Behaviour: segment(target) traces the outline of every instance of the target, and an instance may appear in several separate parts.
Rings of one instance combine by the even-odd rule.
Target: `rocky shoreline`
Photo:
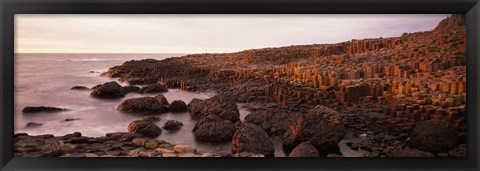
[[[153,138],[161,135],[161,129],[151,120],[135,120],[128,127],[129,133],[112,133],[102,137],[82,137],[79,133],[57,137],[49,135],[33,136],[22,134],[15,135],[15,156],[92,156],[170,157],[274,157],[273,139],[281,141],[284,150],[289,157],[341,157],[338,144],[344,139],[354,139],[359,141],[349,141],[345,144],[354,151],[365,150],[364,157],[466,157],[466,115],[465,24],[461,22],[463,15],[454,15],[439,24],[434,31],[406,34],[400,37],[358,40],[334,44],[296,46],[250,50],[235,53],[219,54],[199,54],[161,60],[148,59],[127,61],[121,65],[110,68],[104,75],[131,84],[123,87],[113,81],[91,88],[91,96],[100,99],[123,98],[128,93],[152,94],[156,96],[127,99],[117,106],[117,110],[141,116],[159,115],[166,112],[187,111],[197,123],[192,131],[197,141],[210,142],[232,142],[231,153],[198,152],[191,146],[170,144]],[[182,90],[198,92],[212,90],[218,94],[206,100],[194,99],[187,105],[182,101],[169,102],[162,94],[169,88],[178,88]],[[244,121],[240,121],[237,103],[252,111]],[[172,120],[170,125],[165,127],[174,129],[181,126]],[[72,87],[77,90],[89,90],[80,86]],[[444,26],[445,23],[457,23]]]
[[[234,154],[226,152],[199,152],[194,146],[188,145],[174,145],[164,141],[150,138],[146,138],[139,134],[125,132],[113,133],[108,133],[104,136],[100,137],[87,137],[83,136],[78,132],[61,136],[54,136],[50,134],[33,136],[24,133],[14,134],[15,157],[265,157],[261,154],[257,154],[245,152]]]

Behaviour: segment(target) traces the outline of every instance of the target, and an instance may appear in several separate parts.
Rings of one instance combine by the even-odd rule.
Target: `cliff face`
[[[440,22],[435,29],[446,29],[455,27],[466,26],[466,22],[465,15],[463,14],[452,14],[452,15],[445,19]]]

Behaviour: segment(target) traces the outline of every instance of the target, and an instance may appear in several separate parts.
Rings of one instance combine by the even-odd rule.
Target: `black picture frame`
[[[113,1],[109,0],[0,0],[1,20],[0,32],[1,44],[0,51],[2,55],[0,61],[1,83],[0,94],[1,98],[0,133],[0,169],[5,170],[80,170],[88,169],[103,170],[248,170],[415,170],[478,170],[479,138],[478,133],[480,120],[478,116],[479,96],[479,53],[480,41],[479,37],[480,5],[479,0],[296,0],[175,0],[117,0]],[[378,14],[406,13],[417,14],[454,13],[466,13],[467,25],[467,115],[467,147],[468,151],[466,159],[460,158],[234,158],[89,158],[13,158],[13,147],[14,65],[14,14],[129,14],[131,13],[146,14],[300,14],[342,13],[349,14],[365,13]]]

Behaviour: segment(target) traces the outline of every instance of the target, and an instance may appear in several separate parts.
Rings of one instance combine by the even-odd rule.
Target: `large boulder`
[[[121,98],[125,97],[126,92],[124,91],[123,87],[116,82],[115,81],[111,81],[103,84],[100,86],[96,86],[92,88],[94,90],[91,92],[91,96],[98,98],[112,99],[117,98]]]
[[[315,147],[308,142],[303,142],[301,143],[295,147],[292,151],[288,156],[289,157],[319,157],[319,153]]]
[[[162,129],[152,122],[144,120],[135,120],[128,125],[128,132],[137,134],[141,134],[142,136],[149,137],[156,137],[160,135],[161,135]]]
[[[193,129],[195,138],[199,141],[208,142],[224,142],[231,141],[232,137],[235,132],[235,126],[231,121],[227,120],[223,120],[219,118],[220,117],[213,115],[211,115],[204,118],[197,123]]]
[[[209,122],[220,122],[224,120],[218,116],[214,115],[209,115],[199,120],[195,125],[193,129],[193,131],[194,131],[200,127],[202,125]]]
[[[47,113],[60,112],[68,109],[53,107],[41,106],[37,106],[35,107],[25,107],[22,111],[22,113],[34,113],[45,112]]]
[[[126,100],[120,104],[117,108],[120,111],[130,113],[155,114],[159,114],[163,113],[168,112],[169,108],[168,107],[168,102],[164,96],[162,95],[158,95],[155,97],[146,97],[134,98]]]
[[[413,128],[411,132],[409,144],[410,146],[421,150],[435,152],[442,152],[447,151],[456,146],[457,136],[454,128],[449,124],[437,121],[425,121],[423,122],[417,122],[415,127]]]
[[[283,135],[292,123],[295,121],[296,115],[283,112],[275,111],[255,111],[246,116],[244,122],[246,123],[250,123],[255,124],[259,126],[266,132],[270,135]]]
[[[170,112],[186,112],[187,110],[187,106],[185,102],[180,100],[177,100],[173,101],[170,105]]]
[[[274,148],[273,144],[269,139],[269,137],[267,133],[263,131],[263,129],[255,124],[245,123],[240,129],[236,131],[232,139],[232,154],[243,152],[250,152],[258,154],[264,154],[262,155],[273,157],[274,155]]]
[[[141,88],[142,89],[138,90],[138,93],[143,93],[141,94],[148,93],[158,93],[167,92],[168,90],[166,86],[162,85],[157,83],[158,84],[151,84]]]
[[[209,115],[216,115],[220,117],[224,120],[229,120],[233,123],[240,121],[240,116],[238,108],[235,99],[229,95],[225,94],[218,94],[211,98],[204,100],[197,99],[193,99],[188,105],[188,109],[193,119],[201,119]]]
[[[308,142],[315,147],[321,155],[325,155],[338,150],[338,142],[345,137],[345,128],[338,112],[330,108],[320,105],[319,105],[314,108],[309,110],[306,114],[299,115],[293,124],[289,128],[284,135],[283,144],[284,150],[288,153],[299,144],[303,142]]]

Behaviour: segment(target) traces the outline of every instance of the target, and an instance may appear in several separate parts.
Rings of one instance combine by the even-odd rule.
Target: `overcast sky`
[[[163,15],[127,15],[59,14],[16,14],[15,19],[15,53],[22,53],[199,53],[232,52],[255,48],[273,47],[308,44],[333,43],[348,41],[352,39],[387,37],[399,36],[403,33],[407,33],[432,30],[442,19],[446,18],[447,14],[423,15],[327,15],[323,14],[313,15]]]

